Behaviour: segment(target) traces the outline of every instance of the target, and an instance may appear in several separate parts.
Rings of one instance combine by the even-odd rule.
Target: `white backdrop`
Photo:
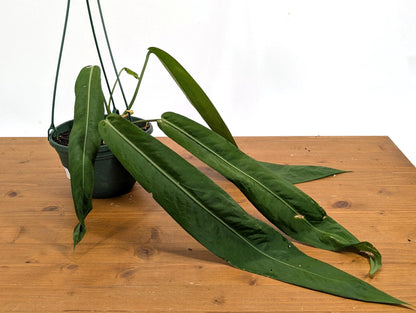
[[[388,135],[415,165],[416,164],[415,125],[413,108],[416,96],[416,1],[350,1],[202,0],[101,0],[116,63],[119,68],[125,66],[140,72],[148,47],[155,46],[165,50],[178,59],[200,84],[217,107],[234,135]],[[1,0],[0,5],[0,93],[1,97],[0,136],[46,136],[50,120],[53,84],[66,4],[66,0]],[[72,118],[74,81],[82,66],[98,63],[87,18],[85,0],[72,0],[69,23],[57,95],[56,124]],[[150,60],[135,108],[136,115],[146,118],[158,118],[163,111],[171,110],[199,120],[197,114],[154,56]],[[125,76],[123,81],[127,94],[131,95],[132,80]],[[91,0],[93,11],[97,13],[95,1]],[[117,104],[122,109],[123,103],[117,97]],[[113,74],[107,62],[107,72]],[[157,129],[154,135],[163,135]]]

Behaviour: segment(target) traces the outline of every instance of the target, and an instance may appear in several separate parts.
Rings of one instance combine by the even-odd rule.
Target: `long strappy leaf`
[[[104,97],[101,90],[100,69],[98,66],[87,66],[81,70],[76,81],[75,88],[76,98],[74,112],[74,123],[71,131],[69,143],[69,170],[71,177],[71,185],[74,204],[77,217],[79,221],[74,230],[73,236],[74,246],[81,241],[86,232],[84,220],[87,215],[92,209],[92,198],[94,182],[94,164],[96,155],[100,146],[101,140],[98,131],[98,122],[104,118]]]
[[[341,170],[328,167],[308,165],[294,165],[278,164],[266,162],[259,162],[264,166],[276,174],[285,179],[293,184],[297,184],[311,181],[331,176],[349,172],[347,171]]]
[[[148,192],[152,193],[153,198],[193,237],[213,253],[238,268],[286,282],[340,296],[358,300],[391,304],[403,304],[405,303],[336,268],[306,255],[299,250],[289,241],[269,225],[249,215],[222,189],[196,168],[156,139],[142,131],[117,115],[111,114],[99,124],[99,132],[111,150],[125,167]]]
[[[187,71],[183,67],[181,64],[170,55],[161,49],[154,47],[149,48],[149,52],[155,54],[181,89],[190,102],[195,108],[211,129],[219,134],[235,145],[236,144],[228,128],[219,113],[203,90]]]
[[[211,129],[218,133],[235,145],[235,141],[222,118],[208,97],[202,89],[186,70],[182,66],[181,64],[170,55],[159,48],[151,47],[148,52],[155,54],[165,67],[189,100],[194,106]],[[275,164],[263,162],[265,166],[278,173],[293,183],[300,183],[318,179],[337,174],[344,173],[345,171],[319,166],[308,166],[286,165]]]
[[[370,259],[370,275],[374,274],[381,265],[381,256],[377,249],[367,242],[361,242],[344,228],[330,217],[326,213],[314,200],[299,189],[235,147],[222,137],[203,126],[183,116],[170,112],[162,114],[162,118],[158,123],[159,127],[170,137],[204,162],[222,174],[239,188],[264,216],[285,233],[294,239],[323,249],[335,251],[344,250],[354,250],[358,252],[365,252]]]

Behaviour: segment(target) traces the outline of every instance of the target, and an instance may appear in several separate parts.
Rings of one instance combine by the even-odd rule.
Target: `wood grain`
[[[0,312],[288,312],[408,312],[406,308],[360,302],[337,297],[291,285],[235,269],[213,255],[182,230],[153,200],[137,183],[131,192],[121,197],[94,200],[94,209],[87,220],[88,233],[74,254],[72,248],[72,230],[76,223],[69,183],[56,153],[44,138],[0,138]],[[364,280],[406,302],[416,304],[416,280],[413,274],[416,263],[416,170],[388,137],[239,137],[237,141],[241,149],[258,160],[286,164],[304,164],[328,166],[353,171],[342,175],[297,185],[324,207],[330,215],[360,239],[372,242],[383,254],[383,268],[373,278],[367,277],[369,266],[366,259],[351,253],[334,253],[296,244],[302,251]],[[200,162],[166,138],[159,138],[203,171],[229,192],[248,212],[259,218],[263,219],[236,188],[217,173]]]

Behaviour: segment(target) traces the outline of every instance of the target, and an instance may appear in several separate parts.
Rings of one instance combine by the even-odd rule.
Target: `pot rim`
[[[68,150],[68,146],[67,145],[63,145],[54,140],[57,138],[57,137],[62,131],[58,133],[58,129],[60,128],[69,127],[67,128],[72,129],[73,119],[67,121],[60,124],[53,129],[48,137],[48,142],[49,140],[50,145],[56,149],[64,150]],[[102,154],[103,153],[108,152],[112,152],[106,144],[102,144],[99,149],[98,153]],[[149,123],[149,128],[145,131],[150,135],[153,131],[153,127],[151,123]],[[138,120],[142,120],[142,118],[133,116],[131,116],[132,119],[136,121]]]

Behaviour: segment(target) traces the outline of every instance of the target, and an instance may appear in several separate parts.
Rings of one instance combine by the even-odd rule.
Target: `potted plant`
[[[108,146],[103,143],[99,147],[95,161],[93,198],[106,198],[118,196],[130,191],[136,180],[123,167],[112,153]],[[48,130],[48,139],[50,144],[57,152],[68,178],[70,178],[68,149],[69,139],[69,135],[73,126],[74,119],[69,120],[57,126],[54,123],[55,103],[57,86],[64,43],[68,20],[70,5],[70,1],[68,1],[60,50],[53,94],[51,124]],[[102,101],[108,115],[112,112],[118,112],[112,97],[115,87],[111,91],[109,101],[106,103],[102,91],[93,98]],[[152,124],[143,122],[137,123],[142,118],[130,116],[131,110],[126,109],[125,115],[132,121],[136,122],[136,125],[151,134],[153,130]],[[96,36],[90,8],[89,1],[87,1],[87,7],[98,56],[103,67],[101,54]],[[124,71],[138,79],[137,74],[127,68],[123,68],[120,72]],[[95,82],[100,85],[96,90],[101,90],[101,81]],[[107,76],[104,71],[107,86],[109,86]],[[130,109],[134,101],[134,96],[130,104]],[[124,96],[124,92],[120,82],[120,87]],[[113,109],[109,108],[112,103]],[[99,2],[100,12],[101,14],[101,7]]]
[[[126,171],[105,143],[101,143],[95,159],[94,174],[94,181],[93,198],[108,198],[118,196],[130,191],[134,184],[135,180],[128,171]],[[68,178],[70,178],[69,165],[69,136],[73,126],[74,120],[72,119],[52,128],[49,132],[48,139],[50,144],[57,152]],[[153,130],[151,123],[141,122],[136,125],[150,134]],[[135,122],[141,121],[141,118],[131,116],[130,119]]]
[[[352,299],[389,304],[407,304],[330,265],[310,257],[300,251],[277,230],[246,213],[230,196],[210,179],[176,153],[146,132],[136,126],[137,122],[143,125],[153,121],[168,136],[234,183],[269,221],[292,239],[324,249],[334,251],[350,250],[364,254],[370,259],[370,275],[374,274],[381,265],[381,254],[369,243],[360,241],[334,220],[311,198],[295,186],[294,183],[316,179],[344,171],[314,166],[288,166],[260,162],[250,157],[238,148],[224,121],[202,89],[185,69],[171,55],[155,47],[149,49],[140,77],[130,70],[125,70],[138,79],[135,98],[142,79],[149,55],[153,54],[159,59],[206,122],[210,129],[176,113],[166,112],[156,119],[135,121],[130,119],[130,106],[122,115],[114,110],[110,113],[109,106],[105,103],[101,85],[100,70],[99,66],[86,66],[80,72],[75,84],[76,96],[73,121],[69,143],[69,169],[75,210],[79,221],[73,232],[74,248],[86,233],[86,217],[93,207],[94,168],[102,139],[123,166],[134,178],[178,223],[181,227],[212,252],[236,267],[251,272],[308,288]]]

